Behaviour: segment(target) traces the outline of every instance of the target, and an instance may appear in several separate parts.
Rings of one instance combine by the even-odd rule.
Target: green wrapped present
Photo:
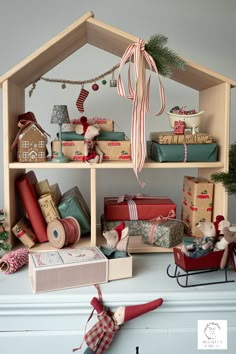
[[[98,137],[96,137],[96,140],[107,141],[124,141],[125,139],[125,133],[123,132],[115,132],[101,131]],[[76,132],[72,131],[70,132],[62,132],[62,141],[83,141],[84,139],[84,135],[77,134]],[[57,134],[57,138],[59,135],[60,134]]]
[[[131,220],[125,221],[125,226],[129,226],[129,236],[136,236],[140,235],[145,243],[152,244],[152,245],[167,248],[171,248],[181,243],[184,233],[184,223],[178,220],[174,219],[158,223],[147,220]],[[103,214],[101,218],[101,223],[102,231],[106,231],[117,227],[122,221],[109,221],[105,220]]]
[[[57,208],[60,214],[61,218],[65,218],[69,216],[73,217],[79,222],[81,230],[81,235],[84,235],[90,232],[90,212],[88,207],[82,195],[77,186],[64,193]]]
[[[217,161],[218,149],[218,145],[213,143],[214,144],[184,144],[180,145],[174,144],[159,144],[155,142],[149,141],[147,143],[147,149],[148,157],[156,161],[161,162],[213,162]]]

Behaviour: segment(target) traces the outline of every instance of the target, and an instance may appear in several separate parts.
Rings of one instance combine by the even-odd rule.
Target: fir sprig
[[[236,142],[234,143],[230,145],[229,156],[229,172],[227,173],[223,172],[219,172],[211,175],[211,180],[215,183],[222,183],[229,195],[236,195]]]
[[[163,76],[170,77],[172,73],[171,67],[175,67],[179,69],[184,70],[185,68],[186,62],[177,55],[174,51],[170,49],[166,46],[168,38],[165,36],[161,34],[155,34],[150,37],[150,38],[146,44],[145,49],[153,58],[157,67],[159,74]]]

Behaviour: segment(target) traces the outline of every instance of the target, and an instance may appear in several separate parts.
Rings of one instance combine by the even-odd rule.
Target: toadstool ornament
[[[95,296],[90,302],[96,311],[97,312],[98,322],[86,333],[84,338],[87,345],[88,346],[83,354],[102,354],[107,351],[111,344],[116,333],[120,330],[122,325],[126,322],[158,308],[163,303],[163,299],[159,298],[153,301],[143,304],[136,305],[130,306],[122,306],[118,308],[113,314],[109,308],[105,308],[99,300]],[[80,348],[76,348],[72,350],[75,351]]]

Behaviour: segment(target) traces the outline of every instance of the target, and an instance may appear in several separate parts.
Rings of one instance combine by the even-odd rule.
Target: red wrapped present
[[[164,217],[171,216],[175,219],[176,209],[176,204],[172,200],[167,197],[148,196],[140,194],[135,195],[123,195],[119,197],[104,197],[104,216],[106,220],[149,220],[155,218],[159,216]]]
[[[177,135],[183,135],[185,130],[185,123],[186,122],[182,121],[178,120],[180,121],[175,121],[174,124],[174,134]]]

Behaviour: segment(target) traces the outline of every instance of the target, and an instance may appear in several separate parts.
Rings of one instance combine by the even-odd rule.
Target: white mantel
[[[147,302],[160,297],[164,299],[163,305],[156,310],[126,323],[110,348],[109,353],[119,354],[123,353],[132,354],[139,345],[139,354],[176,353],[186,354],[199,353],[197,346],[197,330],[198,320],[228,320],[228,354],[235,352],[234,341],[236,326],[236,282],[230,283],[184,289],[177,284],[175,279],[169,278],[166,274],[167,265],[171,263],[174,267],[172,254],[147,254],[145,255],[134,255],[133,278],[114,281],[100,285],[105,304],[113,309],[121,305],[130,305]],[[0,342],[5,354],[12,354],[16,352],[23,354],[49,354],[54,353],[61,354],[72,353],[71,349],[80,345],[85,325],[91,311],[90,300],[98,294],[94,286],[89,286],[37,294],[33,295],[26,267],[11,275],[0,274]],[[199,276],[201,280],[218,280],[223,278],[223,271],[219,271]],[[236,273],[229,271],[229,279],[236,279]],[[90,324],[96,321],[95,315]]]

